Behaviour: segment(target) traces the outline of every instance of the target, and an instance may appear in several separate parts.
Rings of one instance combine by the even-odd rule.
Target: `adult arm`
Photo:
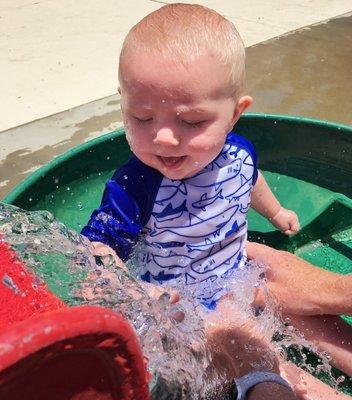
[[[252,242],[247,242],[247,252],[248,258],[257,260],[264,263],[267,267],[267,287],[270,295],[277,299],[283,312],[287,314],[308,315],[316,315],[329,314],[333,315],[348,314],[352,315],[352,274],[347,275],[343,275],[324,270],[309,263],[288,252],[279,251],[264,245]],[[257,303],[264,303],[264,296],[263,292],[259,292],[257,298]]]

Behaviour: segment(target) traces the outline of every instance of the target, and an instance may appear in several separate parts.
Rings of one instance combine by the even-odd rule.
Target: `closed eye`
[[[132,117],[139,123],[144,123],[152,121],[153,118],[152,117],[146,118],[141,118],[134,116]]]
[[[199,127],[206,122],[205,120],[197,121],[193,121],[181,120],[182,123],[187,126],[192,127],[194,128]]]

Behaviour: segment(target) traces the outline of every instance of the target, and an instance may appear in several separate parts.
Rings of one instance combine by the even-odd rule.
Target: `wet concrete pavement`
[[[13,187],[38,168],[51,160],[56,156],[65,152],[71,148],[100,135],[104,132],[112,131],[122,125],[119,97],[115,95],[61,113],[0,133],[0,198],[4,197]]]
[[[251,111],[297,115],[329,120],[352,125],[352,14],[351,14],[317,25],[308,27],[293,33],[250,47],[247,51],[247,72],[248,90],[255,100]]]
[[[255,112],[276,113],[314,117],[348,124],[352,124],[352,81],[351,77],[352,67],[352,14],[326,21],[247,48],[247,65],[248,91],[255,99],[254,106],[250,111]],[[121,118],[118,95],[113,95],[64,112],[0,133],[0,198],[35,169],[72,147],[121,125]]]
[[[0,132],[42,118],[112,95],[116,92],[116,68],[118,55],[124,38],[131,27],[149,13],[174,0],[105,0],[101,2],[92,0],[0,0],[0,69],[3,79],[0,92]],[[195,2],[216,10],[235,24],[242,36],[247,47],[300,28],[352,11],[351,0],[198,0],[186,0],[185,2]]]

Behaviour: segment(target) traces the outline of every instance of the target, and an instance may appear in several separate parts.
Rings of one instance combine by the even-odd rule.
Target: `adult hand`
[[[348,314],[352,314],[352,275],[342,275],[330,272],[317,267],[305,261],[290,253],[276,250],[264,245],[252,242],[247,242],[247,255],[249,259],[254,259],[264,263],[267,267],[267,287],[270,295],[274,297],[285,314],[311,315],[326,314],[338,315],[343,313]],[[262,290],[258,292],[255,303],[262,306],[265,302],[265,296]]]

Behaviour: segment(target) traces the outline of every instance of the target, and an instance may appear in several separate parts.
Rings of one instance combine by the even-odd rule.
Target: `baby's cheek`
[[[126,133],[126,139],[132,151],[133,147],[133,141],[131,135],[130,135]]]
[[[191,150],[198,151],[213,152],[220,151],[224,143],[225,139],[224,137],[220,137],[211,135],[200,135],[191,139],[188,145]]]
[[[131,148],[131,149],[139,145],[138,144],[136,133],[134,129],[130,124],[126,124],[125,126],[126,138],[128,143]]]

